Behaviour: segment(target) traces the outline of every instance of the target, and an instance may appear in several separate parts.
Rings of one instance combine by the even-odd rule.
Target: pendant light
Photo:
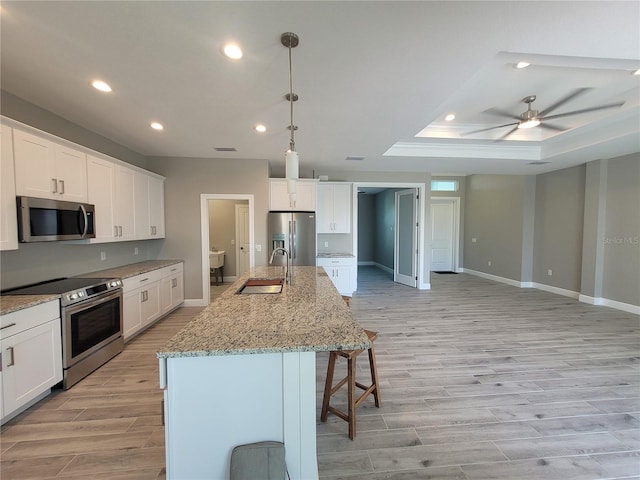
[[[285,94],[285,99],[289,101],[290,109],[290,124],[288,128],[290,131],[290,139],[289,148],[285,154],[285,168],[289,198],[291,207],[295,207],[296,200],[297,182],[299,175],[299,156],[295,149],[294,131],[298,128],[294,125],[293,116],[293,103],[298,100],[298,95],[293,93],[292,82],[292,48],[295,48],[299,43],[299,38],[295,33],[289,32],[281,34],[281,41],[282,45],[288,48],[289,74],[289,93]]]

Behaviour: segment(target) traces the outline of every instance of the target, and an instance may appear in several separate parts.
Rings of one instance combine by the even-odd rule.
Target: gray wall
[[[467,178],[464,225],[465,236],[464,241],[464,268],[520,281],[522,271],[523,247],[523,227],[525,202],[532,200],[524,198],[527,192],[527,178],[523,176],[491,175],[473,175]],[[476,242],[471,241],[475,238]]]
[[[136,262],[156,258],[162,240],[139,241],[91,245],[87,244],[72,244],[68,242],[51,242],[27,244],[20,244],[18,250],[0,252],[0,288],[8,288],[53,278],[76,275]],[[120,145],[10,94],[5,91],[1,92],[0,113],[4,116],[132,164],[149,169],[146,158]],[[106,261],[100,261],[100,252],[106,252]],[[133,251],[137,246],[139,252],[136,256]]]
[[[375,262],[375,246],[376,242],[375,227],[376,222],[375,195],[359,194],[358,197],[358,262]]]
[[[269,202],[268,161],[262,160],[151,157],[149,163],[153,170],[167,178],[165,185],[165,195],[166,237],[159,252],[160,258],[179,258],[185,260],[185,298],[190,299],[202,298],[202,271],[209,265],[202,265],[201,218],[200,198],[201,194],[254,194],[255,230],[254,234],[255,242],[263,247],[261,252],[255,252],[255,265],[266,265],[267,215]]]
[[[640,306],[640,154],[636,154],[608,160],[606,191],[605,225],[604,238],[598,239],[603,243],[602,296],[607,299]]]
[[[574,167],[536,176],[533,278],[535,282],[576,292],[580,291],[581,280],[582,242],[584,218],[585,165]],[[548,270],[552,270],[552,275],[548,275]]]

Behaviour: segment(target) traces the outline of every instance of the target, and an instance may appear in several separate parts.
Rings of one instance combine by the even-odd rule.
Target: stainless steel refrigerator
[[[292,266],[316,266],[316,223],[315,212],[298,212],[268,212],[268,254],[270,258],[274,249],[281,247],[290,252]],[[272,265],[286,265],[286,255],[280,251],[275,254]]]

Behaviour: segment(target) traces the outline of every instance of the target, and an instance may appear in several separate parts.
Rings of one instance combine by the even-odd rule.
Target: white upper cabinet
[[[15,175],[16,191],[17,195],[81,202],[87,202],[87,170],[86,155],[82,152],[54,142],[42,137],[16,129],[13,130],[14,143]]]
[[[270,200],[269,211],[316,211],[316,190],[317,180],[311,179],[297,179],[296,198],[295,204],[291,202],[288,192],[286,179],[270,179]]]
[[[107,160],[89,155],[88,154],[87,159],[88,183],[88,203],[95,205],[95,213],[94,217],[96,238],[91,240],[93,242],[109,242],[117,239],[117,224],[115,218],[116,205],[115,200],[116,191],[115,184],[115,164]]]
[[[0,250],[14,250],[18,248],[17,231],[17,222],[15,190],[14,161],[13,150],[12,129],[6,126],[0,125],[0,203]]]
[[[135,186],[136,171],[120,165],[115,165],[115,203],[116,207],[115,212],[115,223],[116,241],[137,240],[137,235],[135,216],[135,207],[136,203]]]
[[[136,212],[135,217],[137,234],[139,238],[164,238],[164,180],[139,172],[137,172],[135,180],[135,193],[136,199],[135,206]]]
[[[351,183],[319,183],[317,186],[317,233],[350,233],[351,229]]]

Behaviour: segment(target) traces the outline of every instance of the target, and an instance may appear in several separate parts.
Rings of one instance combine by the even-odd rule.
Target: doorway
[[[458,256],[459,234],[459,210],[460,206],[459,197],[431,197],[431,271],[442,272],[457,272],[459,261]]]
[[[218,251],[224,251],[224,264],[222,268],[225,284],[239,277],[236,253],[239,241],[237,223],[238,211],[237,207],[243,207],[241,211],[242,225],[240,229],[242,236],[242,245],[246,253],[243,265],[247,265],[247,269],[254,266],[255,260],[252,246],[254,242],[254,196],[250,194],[201,194],[201,245],[202,285],[203,297],[201,301],[202,306],[208,305],[211,298],[211,279],[209,265],[209,252],[214,249]]]
[[[357,258],[359,266],[372,265],[388,273],[390,280],[406,284],[419,289],[430,289],[428,269],[425,265],[426,252],[425,247],[425,221],[429,212],[425,208],[427,204],[425,196],[426,183],[387,183],[377,182],[371,183],[355,182],[353,190],[353,210],[354,224],[353,251]],[[413,245],[407,249],[395,247],[398,243],[397,233],[399,229],[396,220],[396,211],[395,192],[408,190],[412,193],[407,197],[415,208],[410,209],[409,220],[406,224],[410,233],[406,238]],[[361,201],[363,205],[370,205],[365,210],[373,209],[373,213],[363,211],[363,219],[359,218],[359,205]],[[403,265],[399,276],[393,273],[401,261]],[[364,215],[370,215],[369,225]],[[359,239],[362,235],[363,244],[359,244]],[[404,233],[399,240],[404,241]],[[380,203],[384,204],[381,212]],[[396,259],[398,253],[402,256]],[[407,282],[398,281],[403,279]]]

